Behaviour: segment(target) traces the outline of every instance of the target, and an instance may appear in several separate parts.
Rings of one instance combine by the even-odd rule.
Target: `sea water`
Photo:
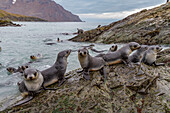
[[[33,55],[42,54],[43,58],[36,62],[31,63],[30,66],[39,70],[43,70],[53,65],[56,60],[57,56],[57,54],[61,51],[68,49],[77,49],[82,48],[81,46],[91,45],[88,43],[83,43],[67,41],[69,39],[75,36],[73,35],[64,35],[61,33],[73,33],[77,32],[77,28],[85,30],[88,30],[96,28],[99,24],[101,25],[105,25],[108,23],[98,23],[76,22],[58,22],[60,23],[54,22],[20,22],[17,24],[22,24],[22,26],[20,27],[0,27],[0,42],[0,47],[2,47],[2,51],[0,53],[0,62],[2,65],[0,68],[0,102],[2,106],[2,107],[7,106],[10,104],[11,99],[12,100],[19,95],[20,95],[19,90],[18,92],[17,82],[22,81],[22,76],[18,73],[13,74],[9,74],[6,69],[8,67],[14,67],[16,68],[29,62],[30,62],[30,56]],[[81,67],[78,61],[78,57],[77,52],[72,52],[68,58],[68,61],[67,72]],[[111,45],[99,44],[95,44],[95,48],[98,50],[108,50]],[[60,43],[57,43],[57,37],[64,41]],[[46,43],[55,43],[57,44],[51,45],[46,45]],[[96,55],[96,53],[90,51],[91,56],[92,55]],[[48,42],[44,42],[45,40]],[[51,41],[47,41],[48,40],[52,40]]]

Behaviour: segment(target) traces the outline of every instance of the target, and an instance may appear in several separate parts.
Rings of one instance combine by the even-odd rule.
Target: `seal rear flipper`
[[[153,62],[153,65],[158,66],[165,66],[165,63],[159,63]]]
[[[21,105],[30,101],[35,97],[33,96],[27,96],[25,99],[20,101],[12,106],[13,107],[15,107]]]
[[[58,90],[58,88],[46,88],[44,85],[42,86],[44,90]]]

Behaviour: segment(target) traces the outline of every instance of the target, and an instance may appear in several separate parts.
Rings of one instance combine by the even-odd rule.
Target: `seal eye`
[[[136,46],[138,45],[134,45],[134,48],[138,47]]]
[[[28,75],[24,74],[24,77],[27,78],[27,76]]]
[[[34,74],[35,78],[38,74],[36,71]]]
[[[80,52],[80,50],[77,51]]]
[[[159,48],[160,47],[156,47],[157,51]]]
[[[84,52],[84,54],[87,54],[87,52]]]

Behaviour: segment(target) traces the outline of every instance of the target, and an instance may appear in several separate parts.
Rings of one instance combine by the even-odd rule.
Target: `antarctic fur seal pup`
[[[113,52],[115,52],[118,48],[118,46],[116,45],[112,45],[109,49],[108,53]],[[106,54],[105,53],[101,53],[95,56],[96,57],[102,57]]]
[[[119,47],[115,44],[116,45],[112,45],[109,50],[108,52],[115,52],[118,48]]]
[[[36,55],[31,55],[30,58],[32,60],[36,60],[42,58],[42,54],[38,54]]]
[[[44,76],[44,80],[46,81],[44,84],[44,86],[48,86],[58,81],[59,83],[58,87],[59,86],[61,86],[64,82],[65,80],[64,75],[66,71],[67,65],[67,57],[70,55],[71,51],[72,50],[65,50],[60,52],[59,51],[56,62],[49,68],[42,71],[41,70],[41,74]]]
[[[41,89],[48,90],[56,90],[56,88],[46,88],[44,85],[46,81],[45,81],[43,76],[40,71],[37,70],[33,68],[28,68],[24,70],[23,75],[24,80],[20,83],[18,82],[19,91],[21,92],[22,97],[27,97],[23,100],[22,100],[12,106],[18,106],[27,102],[33,99],[37,93],[38,94],[41,90]]]
[[[58,81],[59,81],[59,87],[65,80],[64,76],[67,66],[67,58],[71,52],[71,50],[65,50],[60,52],[59,51],[56,62],[55,61],[54,65],[47,69],[43,71],[39,71],[35,69],[31,68],[25,69],[23,74],[24,80],[20,83],[18,83],[19,89],[20,92],[23,97],[27,96],[27,98],[14,105],[15,106],[17,106],[27,102],[33,99],[36,94],[39,93],[40,89],[49,90],[56,90],[56,88],[45,88],[48,86]]]
[[[135,52],[130,55],[128,59],[129,59],[130,62],[136,64],[140,64],[143,58],[145,52],[148,48],[148,46],[146,45],[141,45],[141,48],[137,49]]]
[[[83,70],[79,72],[83,72],[83,77],[88,80],[90,80],[89,70],[90,71],[95,71],[102,70],[105,78],[106,80],[106,71],[104,67],[105,65],[105,60],[104,62],[103,58],[99,57],[92,57],[89,53],[89,51],[85,48],[81,49],[79,49],[78,52],[78,57],[80,64],[83,69]]]
[[[134,42],[131,42],[129,43],[118,50],[114,52],[108,53],[103,56],[103,58],[108,65],[111,65],[121,63],[122,61],[126,64],[129,64],[128,57],[132,52],[133,51],[140,48],[141,47],[138,43]]]
[[[143,62],[148,65],[162,66],[166,65],[163,63],[156,64],[158,63],[156,63],[157,53],[161,51],[163,49],[159,46],[150,46],[146,52],[145,50],[144,56],[142,60],[142,62]]]
[[[22,66],[18,66],[18,68],[17,69],[13,67],[8,67],[6,70],[11,74],[19,72],[19,73],[23,73],[24,70],[30,66],[24,65]]]

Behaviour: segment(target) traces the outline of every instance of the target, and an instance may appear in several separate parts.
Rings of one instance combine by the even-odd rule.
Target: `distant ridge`
[[[14,0],[0,0],[0,9],[4,10],[11,13],[19,14],[23,15],[36,17],[41,18],[48,21],[55,22],[81,22],[80,18],[76,15],[75,15],[68,11],[63,8],[62,6],[51,0],[15,0],[15,3]]]
[[[19,21],[47,21],[42,19],[35,17],[31,17],[22,15],[9,13],[5,11],[1,10],[0,11],[0,20],[6,20]]]

